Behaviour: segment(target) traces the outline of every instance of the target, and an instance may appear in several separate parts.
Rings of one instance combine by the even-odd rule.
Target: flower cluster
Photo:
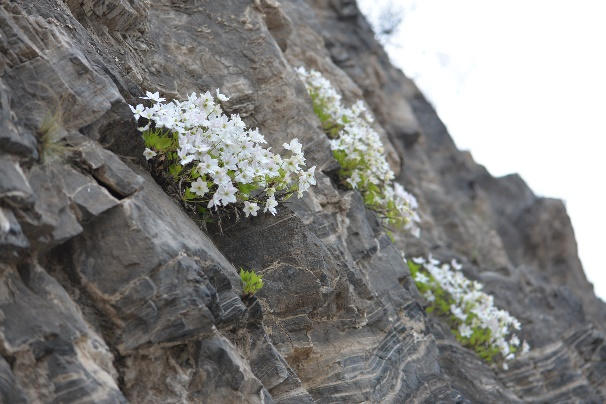
[[[301,145],[296,138],[282,146],[291,153],[287,159],[262,147],[266,141],[257,129],[247,129],[239,115],[225,116],[211,93],[189,95],[187,100],[164,103],[165,99],[154,93],[147,92],[145,99],[152,102],[152,107],[145,107],[141,104],[131,108],[135,119],[144,118],[150,122],[141,129],[146,147],[144,154],[147,159],[157,156],[166,165],[169,172],[182,189],[182,197],[185,202],[194,204],[201,213],[234,203],[243,210],[246,216],[256,216],[260,208],[275,215],[277,204],[296,192],[300,198],[315,182],[315,166],[307,170],[303,169],[305,160]],[[227,97],[217,90],[216,94],[219,101],[228,101]]]
[[[418,289],[430,304],[426,311],[430,312],[437,311],[437,313],[447,317],[454,335],[463,345],[474,349],[480,357],[491,363],[495,357],[500,355],[503,362],[503,368],[507,369],[506,361],[513,359],[519,349],[523,355],[530,349],[526,342],[521,342],[511,329],[520,330],[521,326],[519,321],[504,310],[500,310],[494,306],[493,296],[482,292],[483,285],[476,281],[472,281],[466,278],[461,271],[462,266],[454,260],[449,264],[433,259],[430,254],[429,259],[421,258],[415,258],[407,261],[412,276]]]
[[[419,230],[415,223],[420,221],[417,211],[417,202],[413,195],[409,194],[399,183],[391,183],[395,176],[385,157],[383,145],[378,134],[371,126],[373,119],[362,100],[358,100],[350,109],[342,105],[340,96],[328,80],[315,70],[307,71],[300,66],[297,71],[313,101],[314,111],[320,119],[324,129],[330,139],[331,148],[334,156],[341,166],[339,173],[343,185],[360,191],[367,206],[382,215],[385,223],[404,226],[418,236]]]

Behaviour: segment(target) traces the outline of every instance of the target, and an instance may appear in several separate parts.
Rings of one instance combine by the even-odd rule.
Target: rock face
[[[519,176],[493,178],[466,153],[458,151],[430,104],[403,73],[391,66],[353,0],[227,0],[223,1],[117,0],[0,0],[0,403],[84,402],[106,403],[325,403],[603,402],[606,398],[606,305],[596,298],[582,271],[570,222],[561,201],[536,197]],[[281,208],[277,214],[208,226],[204,232],[151,178],[142,155],[143,144],[129,107],[149,89],[171,98],[218,88],[231,98],[223,106],[228,113],[239,113],[250,127],[258,127],[275,151],[295,136],[303,143],[309,165],[317,165],[317,184],[305,197]],[[363,96],[374,111],[390,164],[420,202],[423,221],[421,238],[397,233],[391,241],[357,192],[338,189],[330,179],[337,166],[305,90],[292,68],[300,66],[320,70],[351,102]],[[512,362],[508,371],[487,366],[473,352],[459,345],[444,324],[424,312],[425,305],[399,252],[412,256],[432,254],[443,261],[455,258],[464,263],[467,277],[482,281],[497,303],[522,321],[522,335],[534,349]],[[253,298],[242,298],[239,267],[263,273],[266,286]]]

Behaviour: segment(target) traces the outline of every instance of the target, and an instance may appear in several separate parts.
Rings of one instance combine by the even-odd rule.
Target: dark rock
[[[81,233],[83,229],[79,222],[79,212],[72,200],[62,189],[62,181],[65,165],[55,164],[51,167],[34,167],[29,173],[29,180],[36,195],[35,211],[40,216],[34,224],[27,224],[27,233],[38,249],[51,248],[64,242]],[[101,192],[92,181],[88,184],[94,186],[97,191]]]
[[[91,170],[94,177],[105,186],[120,197],[126,197],[131,195],[135,192],[140,189],[143,182],[143,178],[134,173],[131,169],[114,154],[103,148],[97,143],[86,138],[78,133],[72,133],[66,138],[70,143],[75,146],[77,150],[84,162]]]
[[[205,267],[221,265],[224,273],[228,265],[207,239],[178,207],[151,184],[147,183],[143,189],[103,216],[105,220],[97,220],[90,224],[82,235],[72,241],[71,249],[76,252],[73,258],[73,270],[88,291],[99,298],[115,316],[117,330],[121,330],[119,350],[128,352],[142,345],[184,340],[211,334],[215,321],[221,314],[217,293],[204,274]],[[182,232],[193,234],[189,239],[177,236]],[[159,221],[163,217],[172,217],[171,222]],[[234,278],[238,278],[232,268]]]
[[[67,3],[73,13],[81,18],[91,18],[98,21],[112,31],[124,32],[145,30],[147,22],[146,19],[149,6],[148,2],[141,0],[130,1],[124,0],[118,0],[114,2],[102,2],[91,0],[68,0]]]
[[[124,389],[129,402],[144,402],[148,403],[159,402],[157,397],[169,397],[173,401],[190,402],[262,403],[272,402],[267,391],[258,379],[254,377],[243,358],[239,355],[237,350],[224,337],[213,336],[199,341],[160,349],[152,349],[134,353],[127,362],[125,368],[125,382]]]
[[[16,380],[12,372],[9,364],[5,361],[3,357],[0,357],[0,402],[7,403],[12,403],[16,404],[27,403],[26,395],[22,388]]]
[[[61,180],[63,189],[66,194],[80,210],[84,220],[88,220],[118,205],[119,201],[115,198],[103,187],[99,185],[89,177],[82,174],[69,166],[65,165],[62,170]]]
[[[15,402],[19,402],[24,391],[28,398],[25,402],[37,397],[47,401],[54,397],[71,401],[77,397],[89,397],[99,402],[125,402],[112,377],[115,372],[111,364],[111,355],[107,347],[87,325],[77,307],[57,281],[46,273],[44,269],[36,265],[20,264],[18,273],[2,265],[1,290],[11,290],[11,295],[3,294],[0,309],[2,316],[0,324],[0,339],[2,343],[2,355],[10,362],[15,381],[13,389],[6,392],[15,398]]]
[[[9,90],[0,78],[0,150],[7,153],[15,155],[27,161],[31,162],[38,159],[38,155],[36,138],[22,127],[14,122],[12,118],[13,113],[10,108]]]

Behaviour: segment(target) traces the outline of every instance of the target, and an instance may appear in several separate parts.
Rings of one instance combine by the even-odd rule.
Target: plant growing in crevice
[[[264,284],[262,279],[262,275],[257,275],[253,270],[245,271],[240,267],[240,276],[242,283],[244,296],[252,296],[263,287]]]
[[[59,106],[54,113],[47,113],[40,124],[36,131],[35,130],[38,146],[38,151],[40,162],[44,165],[48,164],[57,159],[65,158],[74,149],[66,143],[64,139],[63,120],[63,115]]]
[[[147,92],[145,99],[152,102],[152,107],[145,107],[141,104],[131,107],[135,119],[144,118],[148,120],[147,125],[141,128],[146,148],[143,154],[148,160],[155,158],[168,173],[177,186],[182,201],[206,219],[215,214],[221,215],[229,205],[247,216],[257,216],[259,209],[276,215],[276,205],[296,193],[300,197],[315,183],[314,166],[304,171],[305,159],[301,144],[295,138],[282,146],[290,153],[286,159],[263,147],[266,141],[257,129],[247,129],[239,115],[226,116],[210,91],[199,95],[193,93],[184,101],[167,102],[156,93]],[[217,90],[216,94],[219,101],[228,101],[227,97]]]
[[[315,70],[308,71],[301,67],[295,70],[303,82],[312,100],[314,110],[321,122],[324,130],[329,138],[333,155],[340,165],[339,176],[339,184],[349,189],[358,189],[362,195],[366,206],[380,215],[384,225],[402,226],[418,237],[419,229],[416,224],[420,221],[417,211],[418,206],[415,197],[407,192],[402,185],[393,182],[395,176],[386,159],[383,145],[378,134],[371,126],[373,119],[363,101],[359,100],[348,109],[341,104],[341,97],[328,80]]]
[[[466,278],[461,271],[462,266],[454,260],[449,264],[433,259],[430,254],[428,259],[420,257],[405,261],[410,269],[412,277],[418,290],[430,304],[425,311],[438,315],[448,323],[454,336],[462,345],[474,350],[481,358],[489,363],[500,361],[504,369],[508,368],[507,362],[515,357],[518,350],[523,354],[529,351],[529,346],[525,341],[521,342],[513,331],[522,329],[520,322],[506,311],[495,308],[493,296],[482,292],[483,285],[476,281],[472,281]]]

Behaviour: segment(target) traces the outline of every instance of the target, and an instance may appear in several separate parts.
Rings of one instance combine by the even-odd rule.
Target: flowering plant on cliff
[[[429,303],[428,312],[434,312],[447,318],[456,339],[464,345],[475,350],[480,357],[488,362],[492,362],[497,357],[501,357],[503,368],[508,369],[506,361],[513,359],[519,349],[523,354],[529,350],[529,346],[524,340],[523,344],[511,329],[520,330],[521,326],[520,322],[506,311],[494,307],[494,297],[481,291],[483,285],[476,281],[471,281],[465,277],[461,271],[462,266],[454,260],[449,264],[433,259],[430,254],[429,259],[422,258],[415,258],[407,261],[412,276],[419,291]]]
[[[141,104],[131,108],[135,118],[145,117],[150,123],[141,128],[146,148],[144,152],[146,159],[155,158],[162,162],[177,184],[184,202],[195,205],[201,214],[233,203],[244,212],[245,216],[256,216],[261,209],[276,215],[276,205],[296,192],[299,197],[315,183],[314,172],[316,166],[303,170],[305,160],[301,145],[296,138],[282,146],[290,153],[286,159],[261,146],[267,142],[257,129],[247,129],[239,115],[226,116],[210,91],[199,95],[193,93],[184,101],[167,102],[156,93],[147,92],[145,99],[152,102],[152,107],[145,107]],[[217,90],[216,94],[219,101],[228,101],[227,97]]]
[[[366,206],[382,215],[384,223],[404,226],[418,236],[419,230],[415,223],[420,221],[417,211],[417,200],[399,184],[391,182],[395,176],[386,159],[383,145],[378,134],[371,126],[373,119],[363,101],[359,100],[349,109],[342,105],[340,96],[328,80],[315,70],[307,71],[301,67],[296,70],[312,99],[315,113],[320,119],[324,129],[329,138],[334,157],[341,165],[339,173],[342,186],[360,190]]]

